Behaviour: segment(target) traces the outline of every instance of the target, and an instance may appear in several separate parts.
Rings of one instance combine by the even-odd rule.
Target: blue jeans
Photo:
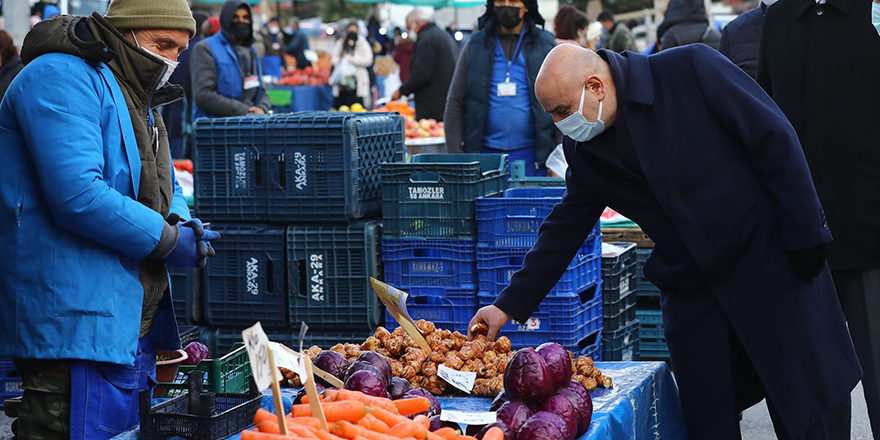
[[[109,439],[139,424],[138,392],[142,390],[151,390],[156,386],[155,373],[156,355],[149,335],[139,339],[135,364],[131,366],[89,361],[70,360],[71,395],[70,416],[70,439]]]

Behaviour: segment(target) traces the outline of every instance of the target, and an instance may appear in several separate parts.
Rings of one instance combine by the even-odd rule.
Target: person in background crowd
[[[587,47],[587,28],[589,24],[589,20],[585,14],[577,10],[574,6],[561,6],[554,19],[554,27],[556,34],[556,44],[574,44],[583,47]]]
[[[663,22],[657,27],[658,49],[663,50],[695,43],[703,43],[717,50],[720,43],[720,33],[715,29],[714,25],[710,25],[703,0],[669,0]]]
[[[735,64],[752,77],[756,79],[761,34],[763,25],[764,15],[769,6],[777,0],[763,0],[757,7],[741,15],[726,25],[721,32],[721,38],[718,50]]]
[[[600,39],[604,32],[604,28],[600,22],[596,21],[589,24],[587,31],[587,43],[586,47],[594,51],[598,51],[601,47]]]
[[[401,82],[405,82],[409,78],[410,72],[410,65],[413,54],[414,43],[408,32],[405,39],[399,27],[394,29],[395,35],[396,47],[392,58],[399,67],[399,75]]]
[[[835,239],[828,259],[839,297],[858,356],[865,374],[862,380],[869,418],[875,438],[880,438],[880,197],[880,153],[878,132],[880,84],[880,38],[869,20],[873,5],[868,1],[845,1],[787,0],[771,5],[765,12],[758,60],[757,81],[788,117],[798,134],[818,193],[827,214],[827,223]],[[837,412],[837,423],[828,432],[836,438],[850,438],[851,403],[849,397]]]
[[[334,43],[331,54],[331,62],[336,69],[343,60],[356,67],[355,80],[356,85],[354,89],[337,86],[332,87],[335,96],[334,107],[349,106],[355,103],[359,103],[367,107],[371,105],[370,80],[368,69],[373,63],[373,53],[370,45],[365,38],[359,35],[359,29],[356,21],[352,20],[346,28],[346,33]]]
[[[43,20],[44,20],[60,15],[60,11],[56,5],[52,4],[47,4],[43,10],[42,14]]]
[[[406,20],[407,26],[417,37],[410,66],[410,76],[392,96],[393,101],[415,93],[416,119],[434,119],[438,121],[443,121],[446,100],[450,83],[452,79],[459,50],[458,46],[452,36],[440,28],[419,10],[415,9],[407,15]]]
[[[173,159],[192,158],[188,143],[187,134],[191,132],[192,114],[192,86],[190,64],[192,50],[203,38],[200,32],[189,41],[188,48],[179,54],[178,61],[178,66],[174,71],[169,79],[169,83],[180,85],[184,88],[184,99],[163,106],[161,110],[168,134],[170,150]],[[193,17],[196,21],[196,29],[201,29],[208,16],[201,12],[193,12]]]
[[[0,357],[12,358],[24,391],[19,411],[17,439],[108,439],[139,424],[138,392],[155,387],[156,350],[174,350],[180,347],[166,264],[182,268],[202,267],[213,251],[209,243],[220,235],[203,229],[198,219],[192,219],[173,171],[166,132],[158,107],[183,97],[182,87],[166,83],[190,38],[196,34],[195,21],[185,0],[113,0],[105,16],[64,16],[38,23],[27,36],[20,53],[26,66],[11,84],[0,107],[0,131],[5,159],[0,167],[0,270]]]
[[[478,31],[471,36],[459,57],[446,106],[445,123],[447,150],[451,153],[507,153],[510,161],[522,160],[526,162],[526,174],[530,176],[548,176],[545,161],[557,144],[557,133],[550,115],[543,111],[535,97],[533,85],[540,66],[547,54],[555,45],[555,37],[537,26],[545,24],[536,0],[487,0],[487,11],[478,21]]]
[[[281,32],[279,17],[272,17],[260,31],[260,35],[264,49],[264,53],[262,61],[263,65],[263,74],[280,78],[282,75],[282,71],[286,70],[285,54],[283,47],[283,38]]]
[[[605,48],[619,53],[627,50],[636,51],[635,40],[629,28],[624,24],[620,22],[615,22],[613,13],[606,10],[598,16],[597,20],[603,27],[608,36]]]
[[[201,28],[201,34],[203,39],[210,37],[220,32],[220,22],[218,17],[209,17],[203,24]]]
[[[13,40],[9,33],[4,30],[0,29],[0,99],[1,101],[6,91],[13,79],[23,68],[23,64],[19,56],[17,48],[13,45]]]
[[[31,14],[29,18],[30,27],[32,28],[43,19],[43,11],[46,5],[47,4],[41,1],[34,4],[31,8]]]
[[[824,246],[832,241],[797,135],[783,113],[752,79],[716,51],[698,43],[648,56],[602,50],[598,54],[569,45],[559,46],[548,55],[535,84],[537,97],[565,136],[562,144],[569,167],[565,194],[541,226],[537,239],[520,269],[491,305],[480,309],[467,328],[482,321],[488,325],[490,340],[512,318],[525,323],[580,249],[607,205],[638,223],[656,244],[644,267],[644,276],[660,289],[664,330],[680,395],[688,437],[695,440],[741,440],[738,413],[766,398],[778,439],[825,440],[826,417],[857,384],[862,374],[825,259]]]
[[[309,49],[309,41],[307,35],[299,29],[299,19],[292,16],[289,20],[289,25],[285,32],[285,41],[284,52],[288,55],[292,56],[296,61],[296,69],[304,69],[312,64],[305,56],[305,51]]]
[[[266,113],[271,107],[269,98],[262,86],[262,69],[256,51],[252,46],[254,39],[251,10],[246,0],[227,0],[223,6],[220,17],[221,31],[199,43],[194,49],[191,67],[194,99],[193,120],[203,117],[224,117]]]

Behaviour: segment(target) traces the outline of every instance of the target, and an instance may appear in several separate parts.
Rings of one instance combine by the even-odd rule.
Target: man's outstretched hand
[[[498,335],[501,328],[511,319],[510,315],[493,305],[489,305],[479,309],[468,325],[468,340],[472,340],[477,334],[476,329],[479,324],[485,324],[488,328],[487,338],[494,341]]]

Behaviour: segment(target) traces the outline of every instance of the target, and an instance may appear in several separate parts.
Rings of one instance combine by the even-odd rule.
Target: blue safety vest
[[[210,46],[217,68],[217,93],[230,99],[241,100],[243,94],[244,80],[239,61],[234,49],[224,37],[222,31],[204,40]],[[193,108],[193,121],[203,117],[211,118],[218,117],[199,109],[194,103]],[[262,77],[262,68],[255,50],[251,46],[250,50],[254,53],[255,66],[258,77]],[[259,102],[262,91],[262,84],[260,84],[254,101]]]
[[[529,148],[535,149],[535,123],[530,100],[530,95],[528,75],[522,49],[524,30],[517,44],[512,62],[507,60],[497,36],[495,53],[490,87],[488,95],[488,111],[486,124],[483,134],[482,148],[508,151]],[[503,83],[511,83],[516,85],[516,94],[512,96],[499,96],[499,86]]]

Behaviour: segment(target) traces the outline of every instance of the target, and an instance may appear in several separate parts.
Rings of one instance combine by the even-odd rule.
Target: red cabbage
[[[540,345],[536,351],[542,356],[551,374],[554,389],[558,389],[567,385],[573,374],[571,359],[569,353],[562,345],[552,342],[548,342]]]
[[[519,440],[574,440],[574,432],[565,432],[565,421],[559,416],[553,413],[542,411],[530,417],[517,432],[516,439]]]
[[[547,398],[555,391],[550,372],[542,356],[534,350],[529,348],[525,348],[516,352],[509,362],[503,375],[505,392],[512,399],[517,399],[529,404],[535,404],[541,402]]]

